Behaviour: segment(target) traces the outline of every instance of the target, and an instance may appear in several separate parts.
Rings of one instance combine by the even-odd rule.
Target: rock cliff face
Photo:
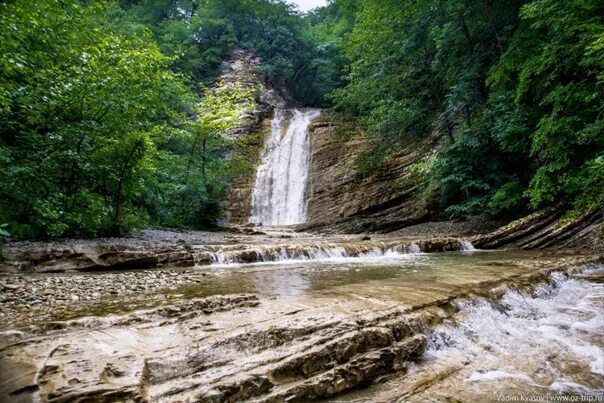
[[[267,80],[264,74],[260,73],[258,69],[261,65],[261,59],[247,51],[236,49],[232,53],[229,59],[222,64],[222,73],[213,88],[238,86],[245,90],[251,90],[252,94],[251,99],[244,101],[251,103],[253,107],[250,111],[239,118],[239,124],[226,135],[232,138],[237,138],[254,133],[266,118],[271,118],[274,107],[282,107],[293,102],[287,91],[273,84]]]
[[[342,122],[331,113],[324,113],[311,127],[311,152],[310,183],[308,191],[308,223],[302,227],[306,229],[315,229],[327,232],[349,232],[356,233],[368,231],[388,232],[419,222],[427,217],[428,212],[419,194],[418,187],[407,184],[410,176],[409,167],[425,155],[417,144],[388,161],[384,167],[383,173],[366,178],[362,178],[356,168],[355,161],[359,154],[369,149],[370,141],[355,129],[350,123]],[[241,124],[228,135],[237,138],[246,137],[247,145],[245,158],[249,163],[251,168],[236,179],[229,193],[226,219],[229,224],[242,225],[248,223],[251,212],[252,190],[261,152],[271,129],[270,124],[275,108],[298,106],[286,91],[270,82],[256,70],[262,64],[258,58],[243,51],[234,51],[231,60],[223,64],[223,73],[216,85],[239,85],[255,91],[254,107],[251,112],[241,117]],[[342,135],[347,130],[356,132]]]
[[[247,224],[251,214],[252,204],[252,193],[256,175],[256,170],[260,162],[260,155],[265,139],[269,136],[271,129],[271,121],[270,117],[264,117],[254,126],[252,131],[253,135],[253,143],[248,145],[248,153],[245,157],[251,166],[249,170],[237,177],[234,181],[229,191],[226,219],[229,224],[241,225]]]
[[[311,130],[311,155],[310,184],[308,204],[308,221],[304,229],[319,230],[323,232],[342,232],[357,233],[369,231],[388,232],[419,222],[427,218],[428,212],[425,202],[421,196],[421,187],[412,180],[412,165],[418,162],[428,154],[422,144],[415,144],[384,163],[382,173],[365,178],[361,176],[356,166],[357,157],[371,147],[371,141],[356,129],[348,122],[340,122],[327,113],[313,124]]]
[[[230,59],[223,64],[222,69],[223,73],[218,80],[216,86],[239,86],[253,92],[253,99],[249,100],[253,105],[252,110],[241,116],[239,125],[228,134],[230,138],[238,140],[243,146],[239,152],[251,167],[245,173],[236,178],[229,192],[226,219],[231,224],[246,224],[251,212],[251,193],[255,177],[255,171],[259,161],[259,156],[266,138],[270,132],[270,122],[275,108],[282,107],[293,102],[285,90],[267,80],[265,76],[256,70],[261,66],[261,60],[249,52],[241,50],[235,50],[232,54]]]

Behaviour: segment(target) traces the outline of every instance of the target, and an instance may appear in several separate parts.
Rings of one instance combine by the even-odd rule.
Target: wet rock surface
[[[566,211],[563,207],[558,206],[541,210],[521,219],[514,221],[491,232],[473,237],[471,241],[479,247],[491,249],[500,248],[545,249],[563,249],[604,250],[604,223],[601,211],[594,209],[586,211],[577,217],[569,219],[565,215]]]
[[[557,256],[487,252],[477,254],[456,252],[452,254],[421,255],[411,260],[384,261],[379,265],[322,263],[281,266],[240,266],[227,269],[184,272],[149,270],[139,272],[68,275],[55,287],[56,274],[41,274],[30,284],[58,291],[78,286],[78,300],[70,297],[65,302],[76,314],[50,320],[43,316],[23,318],[0,331],[0,396],[7,401],[82,401],[304,401],[335,396],[349,390],[371,384],[385,375],[405,372],[423,355],[429,331],[459,310],[454,302],[458,299],[480,296],[495,298],[505,289],[528,289],[545,280],[551,271],[564,270],[593,261],[593,257]],[[149,290],[140,300],[129,296],[139,295],[137,287],[153,276],[159,276],[158,283],[172,285],[170,293]],[[97,291],[102,295],[78,312],[87,292],[94,293],[97,286],[110,289],[126,283],[127,292],[114,294]],[[29,286],[24,283],[35,276],[15,277],[13,282],[2,279],[6,291]],[[12,311],[15,307],[2,304],[3,313]],[[135,311],[124,313],[123,305]],[[114,305],[103,305],[103,301],[111,301]]]
[[[214,232],[167,230],[145,230],[136,232],[129,236],[117,238],[71,239],[52,242],[35,242],[27,241],[6,243],[1,250],[3,259],[0,263],[0,271],[17,271],[56,272],[72,270],[105,270],[113,268],[131,269],[157,267],[164,265],[183,266],[191,266],[196,263],[193,256],[196,251],[191,248],[192,245],[200,246],[221,244],[221,245],[247,241],[248,237],[227,232]],[[203,264],[204,256],[198,255],[199,263]]]
[[[459,310],[433,329],[429,335],[426,349],[419,363],[403,376],[395,375],[364,390],[354,391],[338,398],[339,402],[406,402],[447,401],[492,402],[508,400],[559,401],[599,401],[604,394],[604,287],[598,280],[604,273],[604,265],[588,265],[583,271],[568,274],[552,273],[546,282],[534,287],[532,291],[518,292],[512,288],[505,291],[495,300],[480,298],[461,300],[456,303]]]
[[[601,213],[592,210],[570,221],[566,220],[562,208],[549,208],[493,230],[494,223],[477,216],[465,222],[436,222],[419,224],[385,234],[370,233],[362,235],[330,234],[295,232],[290,228],[276,228],[240,226],[218,232],[175,230],[144,230],[122,238],[103,238],[88,240],[67,240],[52,242],[8,242],[1,250],[0,272],[52,272],[122,270],[160,268],[182,268],[229,263],[247,263],[277,261],[287,259],[310,259],[330,257],[352,257],[375,253],[422,251],[427,252],[452,251],[466,248],[468,241],[476,248],[488,249],[507,248],[590,251],[604,251],[604,232]]]
[[[182,268],[220,263],[248,263],[274,261],[289,259],[307,259],[340,256],[358,256],[370,253],[384,253],[388,251],[404,252],[419,247],[426,252],[460,249],[462,240],[451,237],[420,239],[409,237],[374,236],[364,240],[352,235],[336,235],[332,236],[287,232],[280,229],[271,230],[267,233],[253,230],[249,231],[216,232],[151,230],[142,231],[129,237],[119,238],[104,238],[92,240],[69,240],[53,242],[11,242],[2,248],[3,261],[0,265],[0,272],[53,273],[51,272],[126,270],[160,268]]]

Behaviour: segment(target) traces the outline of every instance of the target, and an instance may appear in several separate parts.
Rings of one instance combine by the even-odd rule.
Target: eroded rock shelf
[[[578,257],[524,252],[456,252],[437,254],[425,254],[366,262],[320,262],[286,265],[239,266],[186,272],[178,283],[166,283],[166,289],[117,294],[97,301],[69,301],[66,306],[81,308],[62,311],[65,317],[28,317],[0,333],[1,395],[6,398],[26,401],[33,398],[51,401],[176,401],[304,401],[333,396],[370,383],[386,375],[404,374],[412,361],[421,360],[431,330],[458,310],[456,301],[481,296],[496,300],[509,289],[529,291],[539,283],[547,282],[552,270],[572,273],[599,259],[591,256]],[[67,277],[71,279],[92,274],[80,274]],[[26,283],[23,290],[37,285]]]

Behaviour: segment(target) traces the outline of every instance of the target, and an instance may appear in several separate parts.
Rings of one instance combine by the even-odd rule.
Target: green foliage
[[[563,185],[567,193],[578,195],[573,202],[573,213],[583,212],[598,208],[602,211],[604,211],[604,182],[604,155],[600,155],[590,161],[586,162],[582,168],[578,172],[568,175],[563,178]]]
[[[386,168],[383,162],[385,158],[385,153],[389,151],[381,147],[372,147],[372,148],[361,153],[358,159],[355,161],[356,169],[361,178],[369,178],[372,176],[383,173]]]
[[[148,224],[193,227],[211,227],[221,217],[229,184],[235,176],[249,168],[249,138],[230,139],[228,132],[253,105],[255,95],[239,87],[218,86],[214,92],[205,88],[216,79],[221,64],[236,47],[249,49],[263,59],[262,69],[275,84],[288,87],[295,97],[306,104],[322,104],[324,93],[339,84],[339,70],[347,61],[341,57],[336,68],[330,58],[340,50],[312,38],[322,28],[312,29],[323,18],[307,19],[283,1],[261,0],[209,0],[205,1],[131,0],[113,2],[18,0],[0,3],[0,218],[8,223],[16,238],[54,238],[68,236],[98,236],[116,234]],[[346,29],[341,29],[323,41],[331,41]],[[338,10],[331,18],[343,18]],[[203,94],[200,104],[194,92]]]
[[[0,226],[0,239],[8,238],[12,235],[7,231],[8,224],[6,223],[1,225]]]
[[[261,57],[262,61],[260,71],[264,73],[276,84],[286,87],[296,99],[307,105],[317,105],[323,103],[323,94],[339,85],[339,69],[332,62],[339,50],[333,44],[322,43],[309,26],[314,20],[306,20],[289,4],[283,1],[261,0],[224,0],[188,1],[145,0],[120,2],[126,13],[117,20],[129,30],[136,30],[142,25],[150,30],[163,53],[175,57],[171,68],[190,77],[194,88],[197,83],[211,83],[217,76],[221,63],[235,47],[246,49]],[[346,63],[345,59],[340,56],[339,63]]]
[[[440,192],[439,210],[450,216],[482,213],[515,215],[559,201],[567,201],[579,209],[602,205],[601,158],[604,147],[604,3],[597,1],[520,0],[509,2],[457,0],[436,0],[427,2],[367,0],[359,3],[351,34],[343,40],[342,47],[351,64],[347,85],[333,93],[336,107],[345,112],[355,113],[374,136],[377,149],[363,156],[359,165],[373,169],[380,169],[379,156],[388,156],[420,137],[434,136],[442,148],[430,179]]]
[[[511,181],[501,186],[491,197],[488,204],[489,209],[494,212],[509,211],[518,208],[524,201],[524,196],[523,187],[519,181]]]
[[[345,39],[354,26],[359,1],[355,0],[333,0],[327,6],[316,9],[311,12],[304,18],[307,25],[304,33],[315,46],[314,55],[318,68],[315,80],[315,90],[318,105],[327,105],[329,101],[328,96],[334,89],[342,87],[345,83],[345,76],[349,69],[349,63],[344,53]]]
[[[6,223],[0,225],[0,262],[2,262],[4,258],[3,254],[2,253],[2,247],[6,239],[7,239],[12,236],[11,235],[7,230],[8,224]]]
[[[120,12],[114,5],[98,2],[18,1],[0,5],[0,162],[0,217],[10,224],[16,238],[53,238],[67,236],[97,236],[120,233],[150,222],[178,225],[211,225],[220,215],[227,182],[237,169],[231,159],[224,158],[231,146],[221,136],[242,109],[232,105],[236,98],[250,97],[245,91],[235,88],[234,93],[225,98],[222,94],[209,94],[198,110],[192,110],[196,97],[191,94],[180,76],[170,71],[175,59],[164,56],[144,29],[113,24]]]
[[[429,156],[409,166],[409,170],[410,176],[407,186],[412,185],[414,186],[417,185],[429,183],[430,179],[433,174],[434,166],[436,161],[434,156]]]
[[[414,188],[416,189],[419,195],[427,205],[434,205],[438,196],[436,185],[433,179],[435,167],[437,161],[436,154],[430,154],[408,167],[409,176],[398,182],[397,185],[401,190],[408,190]]]
[[[355,164],[365,178],[387,168],[384,160],[412,144],[438,144],[439,155],[414,165],[410,187],[422,182],[430,199],[437,195],[436,209],[446,217],[487,212],[498,215],[518,215],[551,203],[568,202],[575,215],[604,205],[604,3],[596,0],[516,0],[505,2],[490,0],[332,0],[329,5],[304,15],[283,0],[122,0],[118,2],[19,0],[0,3],[0,217],[16,238],[47,238],[115,234],[148,224],[205,228],[216,224],[223,211],[225,198],[233,177],[249,168],[250,138],[231,138],[228,134],[241,115],[252,109],[255,95],[242,88],[219,85],[209,92],[207,85],[215,81],[222,63],[236,47],[246,49],[262,58],[261,70],[274,85],[284,87],[303,105],[334,105],[340,117],[353,115],[365,128],[372,147]],[[0,238],[5,238],[6,227],[0,227]],[[349,135],[344,124],[341,138]]]
[[[535,118],[529,124],[527,132],[530,143],[530,155],[539,162],[526,193],[535,208],[558,200],[576,197],[582,200],[596,199],[602,188],[576,186],[590,181],[588,173],[598,176],[595,161],[604,148],[604,82],[601,75],[604,70],[604,52],[598,52],[604,32],[604,5],[597,1],[578,1],[560,2],[549,0],[527,3],[521,10],[522,23],[506,54],[494,68],[489,80],[497,91],[511,89],[515,94],[514,105]]]
[[[176,132],[161,145],[158,164],[159,175],[148,178],[146,203],[148,210],[153,212],[153,221],[161,225],[177,227],[187,226],[202,227],[212,226],[222,213],[224,199],[230,182],[237,174],[243,172],[246,167],[240,158],[239,145],[237,140],[230,139],[223,134],[235,125],[239,117],[254,107],[252,91],[236,86],[220,86],[213,92],[208,92],[195,112],[199,117],[187,125],[187,129]]]
[[[14,234],[22,236],[98,235],[125,229],[125,211],[132,209],[141,173],[153,169],[148,156],[154,149],[151,133],[160,117],[167,117],[174,113],[173,106],[164,104],[162,92],[185,92],[175,76],[166,70],[169,60],[143,38],[128,38],[114,32],[102,23],[106,6],[99,2],[86,6],[75,3],[23,0],[12,3],[3,3],[0,18],[1,53],[0,128],[2,167],[0,178],[2,183],[0,213],[6,220],[17,223]]]
[[[125,11],[115,16],[116,24],[120,25],[122,30],[133,31],[150,30],[162,53],[173,57],[171,68],[176,71],[187,76],[191,79],[191,84],[194,88],[200,82],[209,83],[216,77],[220,64],[226,57],[237,41],[232,22],[215,14],[209,4],[201,8],[199,3],[194,1],[181,1],[147,0],[145,1],[122,1],[122,6]]]

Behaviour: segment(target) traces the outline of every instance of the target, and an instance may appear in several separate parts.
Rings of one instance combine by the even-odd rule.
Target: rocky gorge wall
[[[421,145],[416,144],[387,161],[381,173],[366,177],[361,176],[356,165],[357,158],[371,146],[370,140],[348,124],[344,124],[327,113],[311,124],[310,133],[310,165],[307,210],[307,223],[298,227],[302,230],[311,230],[325,232],[353,233],[372,232],[388,232],[426,220],[430,214],[421,195],[421,185],[413,183],[411,166],[428,154]],[[237,178],[229,193],[227,221],[231,224],[240,225],[247,224],[251,213],[252,190],[254,185],[256,169],[260,162],[260,154],[271,129],[270,115],[261,120],[254,128],[258,140],[253,151],[257,154],[248,156],[255,168]],[[353,131],[348,133],[342,139],[342,131]]]
[[[416,168],[432,156],[434,145],[430,139],[410,142],[406,148],[384,161],[378,173],[364,176],[357,165],[358,157],[372,149],[372,140],[361,131],[356,123],[326,109],[310,126],[310,168],[307,195],[307,223],[296,227],[300,230],[324,233],[354,233],[377,232],[397,234],[400,229],[429,221],[431,215],[425,195],[425,184]],[[237,177],[231,187],[227,202],[226,222],[232,225],[248,225],[252,207],[252,192],[261,155],[271,131],[271,122],[276,108],[299,107],[283,86],[269,81],[258,69],[262,60],[245,51],[236,50],[229,61],[223,63],[223,73],[215,86],[238,86],[253,90],[252,110],[240,117],[240,125],[227,135],[245,144],[243,156],[249,164],[249,169]],[[556,207],[519,220],[497,231],[492,228],[478,228],[470,235],[455,230],[453,236],[488,234],[472,239],[477,247],[486,248],[517,247],[531,249],[561,247],[601,249],[603,242],[601,214],[596,211],[587,212],[582,216],[567,223],[564,208]],[[411,227],[412,235],[420,235]]]
[[[409,168],[427,154],[419,144],[414,144],[385,163],[382,173],[363,178],[356,167],[357,156],[369,149],[371,142],[351,122],[345,122],[326,110],[310,127],[310,164],[307,213],[307,223],[301,229],[313,229],[325,232],[346,232],[357,233],[371,231],[387,232],[420,222],[428,217],[428,213],[417,186],[404,185],[411,175]],[[229,192],[227,203],[226,222],[232,225],[246,225],[251,214],[252,192],[261,154],[271,130],[271,121],[275,108],[299,107],[283,87],[268,80],[257,69],[261,64],[260,59],[242,50],[237,50],[232,54],[231,59],[223,64],[223,72],[216,85],[229,86],[237,85],[254,90],[254,109],[240,118],[241,124],[229,136],[247,141],[244,157],[251,167],[236,178]]]
[[[310,184],[308,204],[308,221],[304,229],[326,232],[346,232],[350,233],[373,232],[388,232],[426,220],[429,213],[425,202],[421,195],[421,184],[414,183],[412,166],[428,154],[429,148],[422,144],[411,144],[410,147],[384,162],[380,173],[363,178],[356,163],[359,156],[370,149],[371,141],[350,122],[344,122],[326,112],[321,118],[317,119],[311,127],[311,153]]]
[[[217,81],[215,87],[237,87],[251,91],[251,99],[245,101],[252,105],[248,112],[239,117],[238,125],[225,136],[235,141],[238,146],[236,151],[249,167],[235,179],[229,191],[226,209],[226,222],[230,224],[247,224],[251,211],[252,188],[254,184],[256,169],[260,161],[260,154],[264,146],[265,141],[271,130],[271,121],[274,109],[293,103],[291,97],[281,85],[269,81],[264,74],[258,71],[261,64],[261,59],[245,50],[235,49],[228,60],[223,63],[221,75]]]
[[[227,203],[226,220],[229,224],[240,225],[247,224],[252,210],[252,193],[256,175],[256,170],[260,162],[260,154],[265,140],[271,132],[271,119],[267,117],[262,119],[254,126],[253,131],[254,135],[253,142],[249,148],[249,154],[245,157],[250,163],[252,168],[241,174],[234,180],[229,191]]]

